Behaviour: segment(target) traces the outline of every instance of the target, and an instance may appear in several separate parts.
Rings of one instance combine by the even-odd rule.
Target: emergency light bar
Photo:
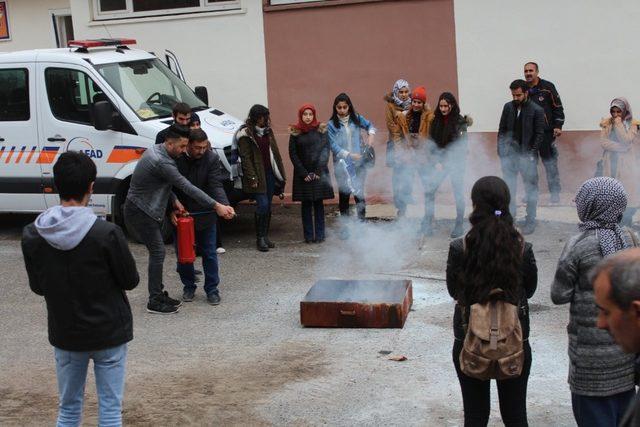
[[[84,49],[100,47],[132,45],[137,43],[135,39],[126,39],[102,39],[80,40],[72,40],[68,42],[68,48],[79,48]]]

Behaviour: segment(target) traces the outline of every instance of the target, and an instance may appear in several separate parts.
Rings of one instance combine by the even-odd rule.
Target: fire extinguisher
[[[194,219],[190,216],[177,218],[177,238],[178,262],[182,264],[193,264],[196,258],[195,245]]]

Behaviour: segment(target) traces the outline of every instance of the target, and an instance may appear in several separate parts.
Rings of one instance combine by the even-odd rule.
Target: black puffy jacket
[[[66,251],[54,248],[39,234],[33,222],[23,229],[22,248],[30,286],[33,292],[44,297],[47,304],[49,341],[55,347],[70,351],[90,351],[101,350],[123,344],[133,339],[132,314],[125,290],[131,290],[139,283],[139,277],[135,263],[122,230],[117,225],[97,219],[82,241],[73,249]]]

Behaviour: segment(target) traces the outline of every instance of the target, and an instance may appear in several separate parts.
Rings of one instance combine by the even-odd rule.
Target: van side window
[[[92,115],[92,107],[94,103],[99,101],[108,100],[107,96],[104,93],[93,81],[88,75],[83,72],[78,70],[58,68],[47,68],[45,72],[45,78],[48,97],[51,110],[54,116],[59,120],[72,122],[89,125],[93,124]]]
[[[27,69],[0,69],[0,121],[28,121],[30,117],[28,82],[28,73]]]

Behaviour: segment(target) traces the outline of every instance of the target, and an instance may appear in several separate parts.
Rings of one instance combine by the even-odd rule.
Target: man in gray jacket
[[[176,313],[182,302],[169,297],[168,293],[163,290],[163,266],[165,255],[165,249],[161,231],[161,226],[168,209],[172,207],[181,213],[186,212],[183,206],[172,191],[173,186],[202,205],[210,207],[221,217],[229,219],[235,215],[233,208],[219,203],[192,184],[179,172],[175,160],[185,152],[190,130],[186,127],[174,124],[167,131],[164,143],[150,147],[140,159],[134,171],[124,208],[125,222],[129,231],[146,246],[149,252],[148,279],[149,300],[147,306],[147,312],[161,314]]]
[[[504,179],[509,187],[511,194],[510,211],[515,219],[516,213],[517,183],[518,173],[522,176],[525,189],[526,209],[526,218],[521,230],[523,234],[530,234],[535,231],[538,194],[538,172],[537,168],[539,149],[544,137],[544,111],[540,106],[529,100],[527,83],[523,80],[515,80],[510,85],[513,101],[509,102],[504,105],[499,125],[497,146],[502,168]]]
[[[593,285],[595,292],[595,300],[599,310],[597,324],[599,328],[606,329],[625,352],[637,355],[640,353],[640,249],[632,248],[618,253],[601,261],[594,270],[593,279]],[[640,426],[640,402],[637,395],[618,425],[622,427],[635,427]],[[638,375],[638,359],[636,359],[636,379]]]

